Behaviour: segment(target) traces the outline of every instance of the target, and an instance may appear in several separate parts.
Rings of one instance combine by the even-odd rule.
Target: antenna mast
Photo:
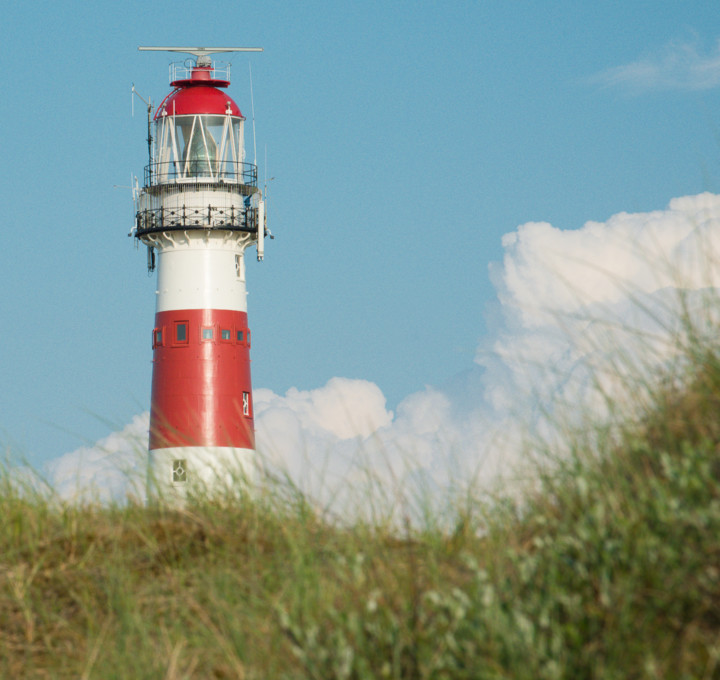
[[[148,160],[150,171],[152,173],[152,145],[153,141],[152,132],[152,104],[151,99],[145,100],[136,89],[134,83],[132,85],[131,95],[136,95],[147,105],[147,117],[148,135],[147,139],[148,145]],[[134,116],[134,96],[132,96],[132,112]]]
[[[251,106],[252,118],[253,140],[254,159],[253,162],[257,168],[256,136],[255,121],[254,105],[253,86],[251,64],[249,64],[250,82]]]

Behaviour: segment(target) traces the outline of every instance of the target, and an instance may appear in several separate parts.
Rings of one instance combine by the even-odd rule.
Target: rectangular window
[[[160,329],[154,329],[153,334],[153,348],[158,346],[162,346],[162,330]]]
[[[228,329],[222,329],[221,332],[221,339],[224,340],[231,340],[231,331]]]
[[[180,322],[176,324],[176,342],[181,343],[188,343],[187,322]]]
[[[243,331],[238,330],[237,333],[237,341],[239,342],[243,342],[243,339],[244,335]]]
[[[202,331],[202,338],[205,340],[212,340],[213,338],[213,329],[211,328],[203,328]]]
[[[242,402],[243,404],[243,415],[248,416],[250,415],[250,396],[249,392],[243,392]]]

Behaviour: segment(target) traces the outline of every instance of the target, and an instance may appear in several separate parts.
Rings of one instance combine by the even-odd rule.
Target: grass
[[[720,350],[709,341],[687,345],[680,368],[655,384],[640,415],[586,435],[568,435],[568,453],[537,471],[537,481],[523,494],[462,500],[449,520],[403,526],[381,520],[334,523],[286,481],[247,499],[192,499],[184,508],[63,504],[36,490],[20,488],[6,469],[0,480],[0,678],[246,678],[381,679],[720,678]]]

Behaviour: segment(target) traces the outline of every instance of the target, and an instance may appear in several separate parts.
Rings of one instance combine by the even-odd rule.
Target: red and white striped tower
[[[256,244],[258,260],[262,260],[265,231],[264,201],[257,180],[257,166],[244,161],[244,118],[235,102],[223,91],[229,84],[229,66],[217,67],[208,56],[219,52],[258,51],[262,48],[200,48],[142,47],[138,49],[191,53],[195,58],[170,65],[170,79],[173,89],[153,112],[149,105],[149,163],[145,170],[144,185],[137,195],[135,237],[148,247],[148,269],[157,269],[156,314],[152,336],[153,364],[150,432],[150,495],[185,494],[189,488],[221,488],[251,474],[254,449],[253,409],[249,358],[250,336],[247,319],[244,250]]]

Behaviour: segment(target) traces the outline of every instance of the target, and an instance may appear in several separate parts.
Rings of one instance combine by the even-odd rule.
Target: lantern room
[[[155,265],[154,255],[165,235],[178,231],[197,230],[217,230],[239,234],[244,233],[258,241],[258,258],[262,258],[265,220],[262,194],[257,185],[257,168],[255,164],[245,162],[244,133],[245,119],[236,103],[225,91],[230,84],[228,63],[218,67],[208,56],[214,52],[238,51],[234,48],[140,48],[150,50],[166,49],[175,52],[188,52],[197,58],[170,64],[170,83],[173,89],[154,110],[148,102],[148,130],[149,162],[145,169],[145,182],[136,197],[136,223],[132,233],[149,247],[148,266],[152,272]]]
[[[229,80],[225,72],[210,65],[209,59],[201,59],[191,67],[175,64],[171,64],[171,85],[175,88],[158,106],[154,117],[155,135],[152,161],[148,169],[147,184],[186,183],[220,183],[256,185],[256,166],[244,163],[244,117],[235,102],[221,89],[228,86]]]

